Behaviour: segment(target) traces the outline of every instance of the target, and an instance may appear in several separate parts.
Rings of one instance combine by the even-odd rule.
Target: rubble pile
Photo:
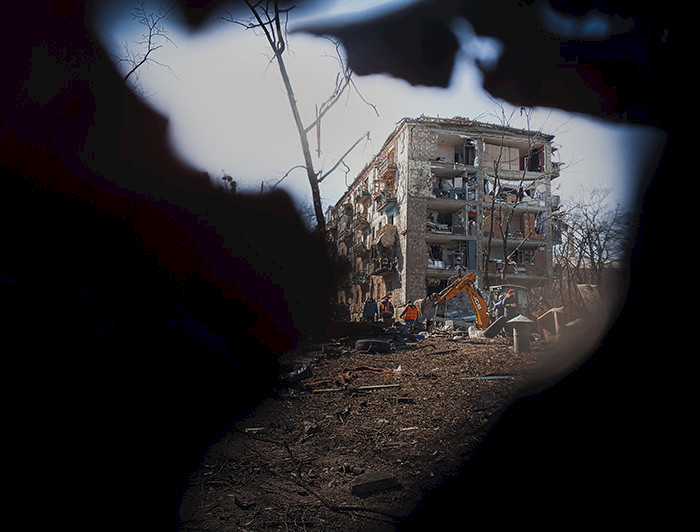
[[[516,355],[508,338],[471,338],[459,331],[447,330],[420,335],[406,335],[390,332],[371,339],[389,345],[390,349],[372,350],[359,340],[368,338],[344,338],[298,350],[281,360],[281,388],[210,448],[197,472],[192,477],[180,509],[181,530],[278,530],[309,529],[348,531],[393,530],[400,519],[407,516],[427,491],[439,485],[462,465],[536,365],[540,345],[535,341],[530,352]]]

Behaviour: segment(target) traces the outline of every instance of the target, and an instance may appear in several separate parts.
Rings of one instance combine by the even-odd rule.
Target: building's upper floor
[[[414,119],[403,119],[387,139],[378,154],[360,173],[343,196],[329,213],[328,220],[331,226],[346,231],[365,228],[376,233],[383,223],[392,223],[392,214],[397,204],[412,196],[426,198],[430,210],[447,212],[465,209],[469,213],[476,213],[480,204],[486,209],[498,202],[510,203],[520,212],[542,212],[557,209],[559,197],[551,195],[550,181],[559,175],[559,164],[552,159],[556,151],[552,136],[533,131],[495,125],[462,118],[450,119],[422,117]]]

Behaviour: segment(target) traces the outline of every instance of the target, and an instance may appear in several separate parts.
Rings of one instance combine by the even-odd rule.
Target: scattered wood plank
[[[399,384],[388,384],[386,385],[370,385],[355,387],[340,387],[334,388],[314,389],[312,393],[336,392],[346,390],[372,390],[379,389],[392,388],[399,387]]]
[[[491,375],[487,376],[479,376],[465,377],[461,377],[462,380],[486,380],[509,379],[514,379],[518,377],[517,375]]]

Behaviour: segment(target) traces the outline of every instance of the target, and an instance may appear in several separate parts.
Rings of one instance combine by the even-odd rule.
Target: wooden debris
[[[307,379],[302,382],[302,388],[315,390],[324,385],[334,387],[324,391],[338,391],[349,385],[349,381],[361,374],[368,373],[388,375],[396,376],[400,372],[384,368],[379,368],[368,366],[360,366],[353,369],[347,369],[335,376],[329,377],[318,377]]]
[[[313,392],[314,393],[335,392],[342,391],[349,389],[356,390],[370,390],[391,388],[395,388],[401,386],[398,384],[390,384],[386,385],[369,385],[349,388],[347,387],[330,388],[320,389],[314,389]]]
[[[193,474],[180,514],[186,529],[220,529],[225,517],[227,528],[247,530],[294,529],[364,532],[381,522],[394,531],[396,516],[404,516],[416,502],[417,487],[442,482],[461,465],[464,455],[476,447],[532,370],[530,365],[541,352],[535,351],[529,356],[513,357],[509,339],[501,338],[457,342],[436,337],[411,349],[394,351],[379,358],[376,354],[349,349],[347,353],[337,353],[343,346],[333,344],[328,353],[311,362],[315,374],[300,382],[298,394],[268,399],[207,452],[201,468]],[[287,367],[297,367],[312,358],[300,350]],[[383,483],[371,476],[359,479],[363,474],[387,472]]]
[[[514,379],[518,377],[513,375],[489,375],[485,376],[479,376],[465,377],[461,377],[462,380],[486,380],[509,379]]]

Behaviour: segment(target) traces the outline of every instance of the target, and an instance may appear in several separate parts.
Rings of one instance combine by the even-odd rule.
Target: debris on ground
[[[268,399],[212,446],[191,478],[180,507],[181,530],[319,530],[353,532],[372,530],[394,530],[397,520],[410,513],[426,491],[437,486],[459,469],[535,368],[542,351],[539,341],[532,341],[529,352],[515,354],[511,340],[501,335],[494,338],[471,338],[467,331],[453,330],[421,332],[419,336],[392,331],[361,331],[366,336],[393,346],[388,350],[361,349],[369,344],[357,343],[363,336],[356,334],[294,351],[281,360],[283,389],[273,398]]]

